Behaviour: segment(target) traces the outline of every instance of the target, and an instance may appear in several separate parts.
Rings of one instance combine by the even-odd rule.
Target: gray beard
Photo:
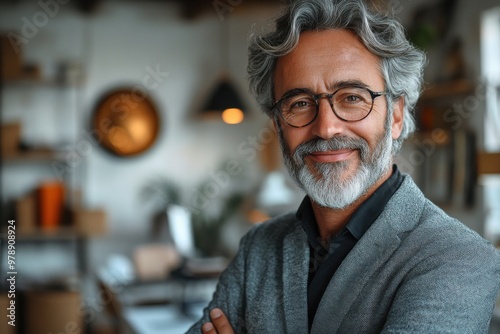
[[[293,179],[299,187],[303,189],[310,198],[320,206],[336,209],[344,209],[353,203],[368,191],[390,168],[392,161],[391,117],[386,117],[384,133],[378,138],[375,149],[371,153],[368,143],[363,138],[352,138],[345,136],[337,136],[327,140],[317,138],[299,145],[292,155],[280,128],[278,130],[283,157],[288,170]],[[350,165],[347,161],[332,163],[313,163],[314,174],[304,161],[304,157],[315,151],[339,150],[350,149],[358,150],[360,157],[360,164],[352,177],[344,179],[340,178]]]

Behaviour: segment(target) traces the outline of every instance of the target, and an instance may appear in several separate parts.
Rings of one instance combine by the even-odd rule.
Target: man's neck
[[[312,207],[316,220],[321,238],[323,242],[327,242],[343,228],[356,211],[363,203],[367,199],[391,176],[392,172],[392,163],[391,166],[376,183],[369,188],[367,192],[347,207],[343,209],[335,209],[323,207],[311,200]]]

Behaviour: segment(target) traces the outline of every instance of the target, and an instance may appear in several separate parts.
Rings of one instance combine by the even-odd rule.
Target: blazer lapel
[[[374,235],[375,233],[368,234],[370,229],[351,251],[332,278],[321,300],[313,322],[311,333],[325,333],[325,327],[332,333],[337,331],[352,304],[358,296],[366,282],[370,279],[372,273],[384,263],[398,247],[400,240],[395,234],[388,234],[386,230],[384,235]],[[363,265],[345,266],[345,263],[359,263]],[[371,232],[384,232],[384,227]]]
[[[307,285],[309,266],[309,249],[307,237],[300,224],[296,224],[294,230],[289,233],[284,239],[283,256],[283,297],[286,333],[308,333],[307,289]]]
[[[348,312],[352,304],[356,299],[364,286],[378,268],[382,266],[398,247],[401,241],[397,234],[407,230],[411,230],[421,214],[424,198],[411,179],[407,177],[400,188],[393,196],[382,213],[347,256],[334,275],[327,288],[321,300],[312,325],[311,333],[333,333],[337,331]]]

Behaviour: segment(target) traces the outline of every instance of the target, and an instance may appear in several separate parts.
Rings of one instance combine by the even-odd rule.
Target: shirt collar
[[[403,178],[396,165],[393,165],[393,173],[359,208],[353,215],[343,229],[338,233],[341,234],[346,230],[359,240],[377,218],[383,210],[386,204],[402,183]],[[302,226],[308,237],[309,243],[313,248],[322,247],[321,243],[321,239],[309,196],[306,196],[303,200],[296,213],[296,217],[302,224]]]

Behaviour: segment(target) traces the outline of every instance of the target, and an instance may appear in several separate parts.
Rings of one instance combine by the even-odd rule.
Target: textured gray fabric
[[[383,212],[359,241],[335,273],[322,298],[312,326],[311,333],[469,333],[474,334],[487,333],[496,295],[500,284],[500,254],[488,242],[456,220],[451,218],[424,197],[408,175],[386,206]],[[309,263],[309,251],[306,234],[293,214],[287,214],[255,227],[242,239],[238,253],[226,271],[221,275],[217,289],[201,320],[187,332],[201,334],[201,325],[209,320],[208,311],[217,306],[227,314],[236,333],[308,333],[307,302],[307,282]]]

